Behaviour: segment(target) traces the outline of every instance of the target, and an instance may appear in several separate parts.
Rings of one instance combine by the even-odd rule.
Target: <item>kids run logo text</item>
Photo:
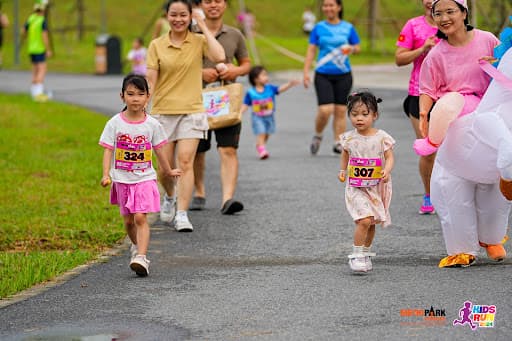
[[[495,305],[473,305],[471,301],[466,301],[461,309],[459,309],[459,319],[453,320],[453,326],[459,325],[463,326],[467,324],[472,330],[482,327],[486,328],[493,327],[495,323],[496,307]]]

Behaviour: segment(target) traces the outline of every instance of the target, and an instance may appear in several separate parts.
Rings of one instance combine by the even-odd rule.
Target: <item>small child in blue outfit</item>
[[[245,112],[250,106],[252,110],[252,128],[254,133],[257,137],[256,142],[256,149],[261,160],[268,158],[269,154],[266,148],[266,144],[270,135],[275,133],[275,121],[274,117],[275,109],[275,96],[299,84],[300,80],[292,80],[280,86],[269,84],[269,77],[267,72],[263,66],[253,66],[249,73],[249,81],[252,86],[247,92],[244,99],[244,104],[241,112]]]

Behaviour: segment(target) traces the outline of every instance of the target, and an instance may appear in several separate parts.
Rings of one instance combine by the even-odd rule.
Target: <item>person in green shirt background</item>
[[[27,50],[32,63],[32,77],[31,92],[32,98],[36,101],[43,102],[49,99],[48,95],[44,92],[44,81],[47,69],[46,59],[51,57],[52,53],[49,42],[48,26],[45,14],[46,5],[42,2],[39,2],[34,5],[34,12],[28,18],[24,25],[22,34],[24,39],[27,41]]]

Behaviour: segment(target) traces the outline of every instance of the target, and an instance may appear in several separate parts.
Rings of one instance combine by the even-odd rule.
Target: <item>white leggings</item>
[[[489,184],[476,183],[454,175],[449,172],[436,161],[431,175],[431,198],[441,222],[445,243],[448,255],[453,255],[464,253],[476,256],[480,248],[479,241],[488,244],[499,244],[504,237],[506,232],[511,204],[504,198],[499,189],[499,183]]]

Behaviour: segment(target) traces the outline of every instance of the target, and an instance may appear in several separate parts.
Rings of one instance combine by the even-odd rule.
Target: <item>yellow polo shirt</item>
[[[147,60],[147,68],[156,70],[158,73],[158,78],[153,90],[152,101],[152,114],[172,115],[173,114],[187,114],[204,112],[202,97],[202,70],[203,56],[206,55],[208,49],[205,36],[199,34],[188,32],[183,44],[179,47],[172,44],[170,40],[170,33],[162,36],[153,40],[148,47]]]

